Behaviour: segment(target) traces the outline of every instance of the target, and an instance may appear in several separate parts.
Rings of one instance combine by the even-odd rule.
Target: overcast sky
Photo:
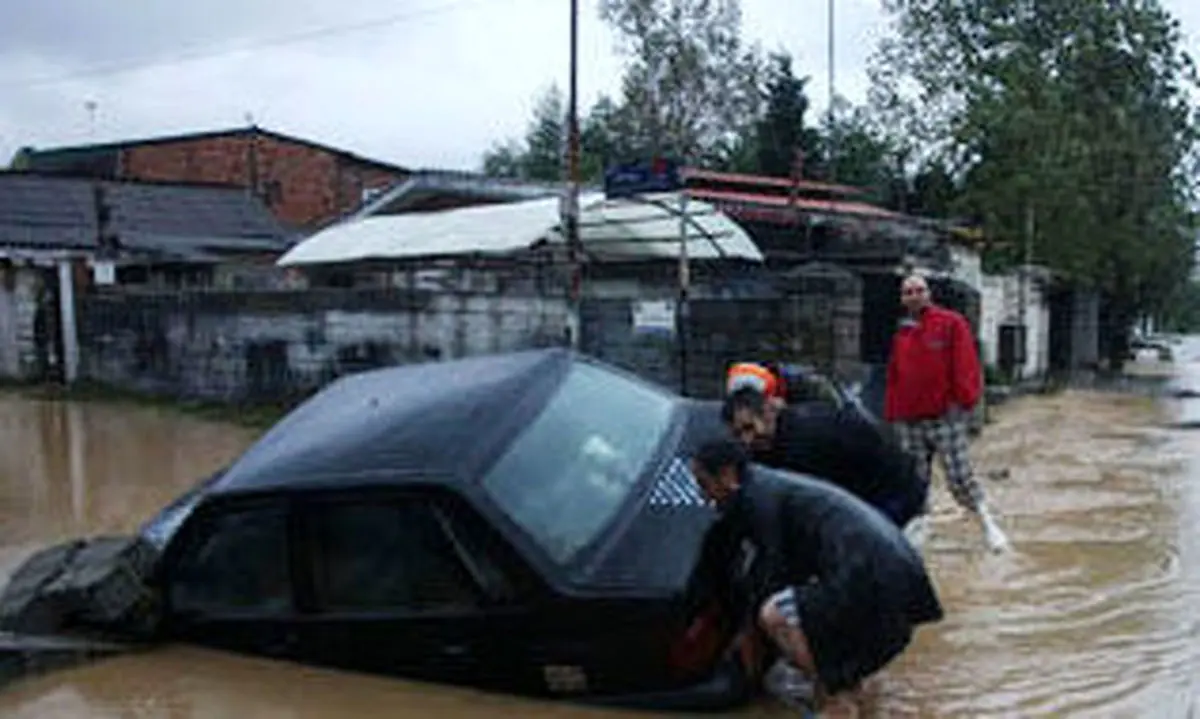
[[[554,82],[567,86],[568,3],[563,0],[212,0],[185,3],[165,0],[4,0],[0,12],[0,167],[22,146],[51,147],[243,126],[250,115],[257,124],[406,166],[475,169],[482,151],[496,140],[522,134],[535,98]],[[824,106],[827,95],[826,0],[743,0],[746,38],[793,53],[799,74],[811,74],[814,104]],[[839,93],[861,101],[866,87],[864,65],[884,24],[876,0],[837,0],[836,82]],[[580,92],[587,105],[599,94],[616,90],[621,66],[609,34],[598,20],[594,0],[581,0]],[[1200,3],[1190,0],[1165,0],[1184,22],[1192,54],[1200,57]]]

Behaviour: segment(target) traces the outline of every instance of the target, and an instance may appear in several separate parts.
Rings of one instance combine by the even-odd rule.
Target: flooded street
[[[885,717],[1070,716],[1186,717],[1200,698],[1200,485],[1200,434],[1166,430],[1163,410],[1149,399],[1069,391],[1059,396],[1024,398],[1001,409],[974,449],[981,473],[1004,469],[1010,473],[985,481],[1016,547],[1010,556],[986,555],[976,526],[962,519],[939,484],[928,559],[948,613],[943,624],[921,630],[913,646],[872,685],[865,715]],[[81,534],[130,530],[189,485],[236,455],[255,435],[248,430],[191,419],[166,411],[124,406],[52,403],[0,396],[0,571],[6,572],[37,546]],[[592,717],[637,715],[575,708],[306,668],[188,648],[167,648],[26,680],[0,691],[0,717],[140,719],[243,717],[326,719],[345,717]],[[766,706],[746,710],[738,716],[789,716],[788,711]]]

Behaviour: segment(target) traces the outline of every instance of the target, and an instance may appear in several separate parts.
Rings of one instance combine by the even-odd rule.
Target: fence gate
[[[826,263],[811,263],[796,268],[784,276],[784,290],[787,301],[783,315],[787,324],[788,346],[783,361],[805,363],[816,367],[825,373],[846,374],[859,364],[863,283],[857,274],[840,266]]]

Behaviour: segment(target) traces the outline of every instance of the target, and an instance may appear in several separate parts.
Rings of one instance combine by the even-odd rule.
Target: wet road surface
[[[1200,688],[1200,434],[1165,430],[1162,411],[1147,399],[1070,391],[1058,396],[1021,399],[1003,408],[974,449],[981,473],[1008,468],[1009,477],[984,481],[1016,546],[1010,556],[987,555],[976,527],[959,515],[940,485],[927,555],[948,612],[943,624],[921,630],[911,648],[871,685],[862,714],[883,717],[1072,716],[1187,717]],[[0,572],[6,572],[37,546],[86,533],[129,531],[194,481],[227,461],[254,439],[251,431],[187,418],[168,411],[116,405],[55,403],[0,396]],[[156,650],[23,681],[0,692],[0,717],[154,718],[267,717],[310,719],[345,717],[563,717],[638,716],[533,702],[381,678],[345,674],[182,647]],[[737,714],[746,717],[790,716],[780,708],[762,705]]]

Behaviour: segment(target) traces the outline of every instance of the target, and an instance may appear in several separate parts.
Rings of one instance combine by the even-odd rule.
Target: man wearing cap
[[[728,395],[744,388],[754,389],[761,394],[778,407],[786,404],[787,392],[787,385],[782,373],[770,362],[739,362],[731,365],[727,373],[725,392]]]
[[[901,300],[908,313],[894,337],[888,366],[883,418],[893,426],[901,444],[917,461],[923,476],[929,480],[934,455],[940,455],[951,494],[957,503],[978,519],[987,544],[994,552],[1008,549],[1009,541],[992,516],[982,488],[975,479],[969,455],[969,416],[982,395],[983,385],[981,368],[971,327],[962,315],[932,302],[926,279],[913,275],[902,281]],[[923,535],[925,520],[922,516],[918,535]]]
[[[752,386],[741,386],[726,397],[722,409],[722,421],[751,454],[754,461],[769,467],[810,475],[841,487],[873,507],[899,527],[903,527],[924,511],[928,484],[920,474],[915,460],[877,427],[850,409],[831,405],[827,411],[802,413]]]

